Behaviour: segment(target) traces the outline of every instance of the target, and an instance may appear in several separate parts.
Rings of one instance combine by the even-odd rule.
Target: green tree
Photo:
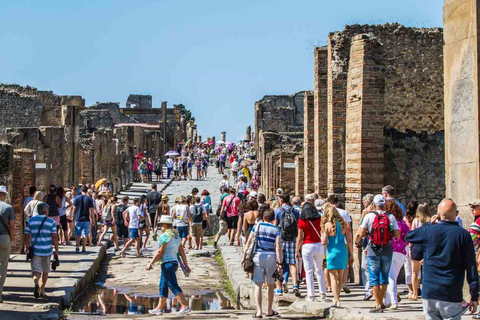
[[[179,109],[179,113],[185,117],[186,121],[192,120],[195,121],[195,119],[192,115],[191,111],[186,108],[185,105],[181,104],[174,104],[174,108],[175,108]]]

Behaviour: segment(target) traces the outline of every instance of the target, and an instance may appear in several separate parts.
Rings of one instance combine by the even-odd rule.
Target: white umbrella
[[[176,151],[175,151],[171,150],[173,151],[169,151],[164,155],[167,156],[179,156],[179,153]]]

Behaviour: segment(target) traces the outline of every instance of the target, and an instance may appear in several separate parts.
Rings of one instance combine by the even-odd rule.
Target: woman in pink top
[[[387,200],[385,206],[385,210],[393,215],[396,219],[398,224],[400,235],[399,239],[392,239],[393,251],[393,255],[389,275],[389,281],[384,302],[386,306],[392,309],[398,309],[397,288],[397,278],[406,258],[406,249],[407,244],[405,238],[409,230],[409,228],[403,219],[403,212],[399,205],[393,200]]]

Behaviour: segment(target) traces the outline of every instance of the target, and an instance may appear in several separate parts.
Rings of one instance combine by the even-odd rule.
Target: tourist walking
[[[328,202],[325,206],[321,224],[322,236],[322,242],[326,247],[326,260],[329,273],[332,290],[334,297],[334,305],[331,307],[340,307],[340,294],[343,278],[343,273],[346,268],[348,257],[345,241],[346,223],[335,207]]]
[[[58,211],[59,216],[60,220],[61,232],[59,232],[59,243],[64,243],[65,245],[69,245],[70,243],[69,232],[69,224],[67,216],[67,208],[72,206],[72,203],[70,199],[65,194],[65,190],[63,187],[59,187],[57,190],[58,197],[60,198],[61,205]]]
[[[229,196],[225,197],[222,204],[221,214],[220,218],[223,218],[225,214],[227,217],[227,226],[229,239],[229,243],[231,246],[234,245],[234,241],[236,236],[237,229],[238,227],[239,213],[238,209],[241,201],[239,197],[236,196],[236,191],[234,188],[230,188],[229,192]]]
[[[36,191],[34,194],[34,198],[27,205],[24,209],[25,219],[27,221],[32,217],[38,215],[37,208],[38,204],[42,202],[43,202],[44,197],[45,197],[43,192],[41,191]]]
[[[54,220],[58,231],[61,229],[59,228],[60,222],[59,209],[61,206],[61,199],[58,195],[56,186],[52,184],[49,188],[49,193],[45,196],[44,201],[49,207],[49,217]]]
[[[162,199],[162,195],[161,193],[157,191],[157,183],[156,185],[155,183],[151,185],[151,189],[147,194],[146,196],[147,200],[147,210],[151,225],[154,230],[156,228],[156,224],[155,220],[156,218],[158,205],[159,205]]]
[[[426,271],[423,278],[422,300],[424,315],[427,320],[447,319],[460,320],[464,310],[462,303],[462,297],[465,274],[469,285],[471,298],[468,308],[471,313],[475,312],[478,304],[479,292],[478,274],[473,243],[469,234],[466,230],[460,227],[456,221],[457,205],[450,199],[444,199],[437,207],[438,214],[431,218],[431,224],[426,224],[421,228],[414,229],[407,234],[406,239],[409,243],[423,247],[424,257],[424,267]]]
[[[169,289],[181,305],[179,312],[180,315],[184,315],[190,313],[191,311],[187,304],[184,293],[178,284],[176,273],[179,265],[177,256],[180,255],[186,271],[187,273],[191,272],[188,263],[184,248],[178,235],[172,228],[172,218],[167,215],[161,215],[160,222],[162,233],[158,241],[159,247],[151,261],[147,266],[147,270],[151,270],[156,262],[160,260],[161,262],[161,276],[159,286],[159,292],[160,298],[158,306],[148,312],[152,314],[160,315],[166,312],[167,305],[168,291]]]
[[[246,244],[246,249],[255,244],[255,249],[253,258],[254,268],[252,279],[255,285],[255,303],[258,310],[252,318],[262,318],[263,311],[262,308],[262,287],[265,282],[267,285],[267,309],[266,316],[271,317],[278,316],[278,313],[272,309],[274,300],[274,286],[275,282],[274,273],[281,273],[283,262],[283,255],[281,245],[281,232],[279,228],[274,225],[275,215],[272,210],[266,210],[263,215],[263,221],[254,226]],[[245,249],[242,260],[242,265],[246,258],[247,251]]]
[[[154,170],[154,163],[151,157],[149,159],[148,157],[147,165],[148,175],[147,173],[148,181],[153,181],[152,175]]]
[[[90,226],[94,219],[94,206],[92,198],[87,194],[88,190],[87,186],[83,185],[81,188],[81,194],[76,197],[73,202],[73,207],[72,209],[75,213],[75,228],[76,248],[76,252],[79,253],[80,240],[82,240],[82,252],[86,252],[86,245],[87,239],[90,234]]]
[[[244,243],[246,243],[247,239],[248,239],[251,232],[257,221],[259,212],[258,210],[259,206],[257,201],[255,200],[257,199],[251,199],[247,202],[246,207],[246,213],[244,214],[243,231],[243,235],[245,239]]]
[[[222,194],[221,194],[219,203],[217,207],[217,211],[216,213],[219,219],[219,229],[214,241],[213,245],[216,250],[217,248],[218,242],[221,236],[225,235],[228,231],[227,218],[227,214],[222,213],[224,209],[223,206],[223,202],[225,198],[229,196],[229,192],[227,187],[223,187],[222,191],[221,189]]]
[[[375,210],[367,214],[362,221],[359,231],[363,239],[369,237],[369,241],[367,247],[367,255],[369,275],[369,283],[372,288],[376,306],[369,311],[372,313],[381,313],[385,309],[384,300],[389,280],[388,279],[393,253],[392,238],[399,238],[399,230],[397,221],[395,217],[384,209],[386,203],[384,196],[379,194],[374,197],[374,202]]]
[[[119,248],[118,241],[120,238],[123,239],[123,246],[127,243],[129,238],[128,227],[125,223],[124,217],[123,213],[127,210],[128,206],[129,198],[128,196],[124,196],[119,204],[113,204],[112,211],[114,215],[115,220],[115,224],[117,228],[117,236],[118,237],[114,238],[115,242],[115,250],[120,250]]]
[[[8,263],[10,257],[11,243],[13,239],[14,231],[14,227],[15,215],[12,206],[5,202],[7,193],[7,190],[5,186],[0,186],[0,303],[3,303],[3,299],[2,297],[3,291],[3,287],[6,279]]]
[[[58,261],[58,255],[59,251],[58,242],[57,226],[54,220],[48,217],[49,206],[45,203],[39,203],[37,209],[38,215],[29,220],[25,229],[25,237],[24,242],[30,245],[30,250],[33,250],[33,256],[31,260],[31,267],[34,284],[34,298],[42,297],[46,297],[45,289],[50,271],[52,251],[56,261]]]
[[[116,251],[119,250],[118,243],[115,220],[114,221],[115,212],[114,210],[116,206],[117,202],[117,196],[113,194],[110,198],[107,203],[104,207],[102,212],[103,230],[98,240],[97,246],[100,246],[103,239],[107,232],[110,227],[111,229]]]
[[[120,256],[125,257],[126,255],[126,250],[135,242],[136,253],[137,257],[141,257],[140,248],[139,223],[140,219],[147,219],[142,214],[140,210],[140,198],[133,198],[133,205],[128,207],[123,213],[124,221],[125,226],[128,226],[129,232],[129,241],[125,244],[123,248],[119,253]]]
[[[399,205],[402,210],[404,217],[406,211],[405,207],[401,202],[394,198],[394,189],[391,185],[387,185],[382,188],[382,195],[384,196],[385,200],[393,200]]]
[[[321,241],[321,219],[315,206],[308,202],[303,206],[298,224],[298,234],[296,246],[296,255],[297,259],[302,259],[305,270],[306,283],[307,287],[307,296],[306,300],[310,302],[315,301],[315,288],[314,275],[316,276],[318,284],[320,297],[323,301],[326,297],[326,284],[323,269],[323,263],[325,252],[324,244]]]
[[[198,196],[194,198],[195,201],[193,205],[191,205],[189,209],[191,214],[192,224],[192,232],[191,236],[192,236],[194,244],[194,250],[201,250],[202,246],[201,239],[202,241],[204,231],[203,226],[203,221],[209,218],[205,207],[201,203],[201,198]],[[208,219],[208,223],[208,227],[210,227],[210,223]]]
[[[389,273],[389,279],[386,296],[384,300],[385,306],[393,310],[398,308],[397,278],[400,271],[405,262],[407,245],[405,238],[409,230],[409,228],[403,218],[403,213],[400,207],[394,200],[387,200],[385,206],[385,211],[391,213],[397,221],[399,232],[399,238],[392,239],[392,246],[393,250],[392,261]]]
[[[219,156],[219,173],[224,174],[224,170],[226,165],[226,154],[222,152]]]
[[[173,157],[169,157],[166,161],[167,173],[167,179],[170,179],[171,177],[172,169],[173,171],[174,162],[172,158]]]
[[[413,293],[411,299],[412,301],[416,301],[418,298],[419,281],[421,277],[420,270],[420,262],[424,259],[423,255],[424,249],[421,245],[416,245],[410,242],[410,255],[412,262],[412,289]],[[430,222],[431,213],[428,204],[424,203],[419,205],[416,212],[416,217],[413,221],[411,230],[417,229]]]
[[[182,243],[182,246],[185,246],[189,235],[189,224],[191,220],[191,214],[188,206],[186,197],[182,197],[178,199],[180,203],[175,205],[172,216],[175,222],[175,225]]]
[[[170,207],[168,203],[169,202],[169,198],[167,195],[163,195],[159,204],[157,207],[155,217],[153,221],[152,222],[152,228],[154,233],[156,233],[159,224],[159,220],[162,215],[169,215],[171,214]],[[177,204],[177,202],[174,203]]]
[[[223,188],[227,188],[227,190],[230,186],[229,180],[227,175],[224,174],[223,177],[222,181],[219,184],[219,190],[221,194],[223,190]]]
[[[150,228],[149,217],[147,207],[148,209],[147,199],[145,195],[140,196],[140,211],[142,215],[141,216],[139,220],[138,228],[139,234],[139,239],[141,247],[141,251],[146,250],[147,246],[148,239],[150,235]],[[145,238],[143,241],[143,234],[145,231]]]
[[[407,296],[408,299],[412,299],[413,295],[412,274],[413,270],[412,264],[412,260],[410,254],[410,247],[407,243],[406,250],[406,257],[404,265],[405,275],[405,281],[408,287],[409,292]],[[415,201],[410,201],[407,207],[404,219],[410,231],[412,228],[413,221],[416,217],[416,212],[419,204]]]

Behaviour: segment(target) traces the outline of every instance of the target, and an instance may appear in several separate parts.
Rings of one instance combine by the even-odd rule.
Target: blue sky
[[[49,0],[13,1],[1,0],[0,21],[0,82],[34,86],[42,90],[50,90],[56,93],[82,95],[89,106],[99,101],[125,102],[130,93],[151,94],[157,108],[164,99],[169,105],[183,103],[192,111],[199,125],[199,133],[204,137],[214,135],[219,136],[220,131],[227,131],[227,140],[243,139],[246,125],[253,125],[253,103],[268,94],[290,94],[303,90],[313,90],[313,47],[325,44],[328,32],[343,29],[345,24],[399,22],[408,26],[429,27],[442,27],[442,0],[380,0],[298,1],[270,0],[245,1],[173,0],[167,1],[85,0],[79,1]]]

